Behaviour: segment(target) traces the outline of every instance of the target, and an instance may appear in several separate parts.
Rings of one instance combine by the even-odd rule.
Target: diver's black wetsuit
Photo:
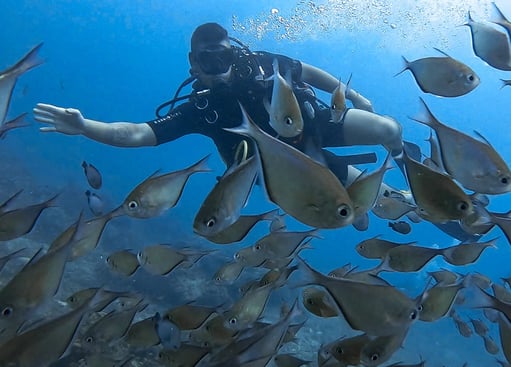
[[[242,104],[256,124],[273,137],[277,134],[269,124],[269,116],[264,106],[263,98],[271,99],[273,81],[266,81],[273,73],[273,60],[278,59],[280,74],[284,76],[290,72],[293,82],[293,88],[301,109],[304,122],[304,132],[295,138],[279,138],[283,141],[313,156],[315,153],[307,150],[316,148],[316,153],[321,155],[328,163],[331,153],[318,148],[329,146],[343,146],[342,125],[330,123],[330,111],[328,107],[318,102],[310,87],[301,82],[301,63],[286,56],[263,52],[252,52],[235,46],[236,61],[233,66],[233,76],[229,85],[221,85],[210,88],[210,92],[200,96],[193,96],[186,102],[179,105],[162,118],[147,122],[156,134],[158,144],[169,142],[185,135],[197,133],[210,137],[214,142],[225,163],[229,166],[233,161],[238,144],[245,138],[237,134],[225,131],[224,127],[235,127],[241,124],[242,115],[237,101]],[[205,89],[196,81],[192,87],[195,92]]]

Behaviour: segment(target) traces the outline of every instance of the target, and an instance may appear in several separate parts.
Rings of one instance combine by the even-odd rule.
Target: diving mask
[[[195,58],[201,69],[205,74],[216,75],[226,73],[234,62],[234,53],[232,48],[221,47],[219,48],[202,50],[198,52]]]

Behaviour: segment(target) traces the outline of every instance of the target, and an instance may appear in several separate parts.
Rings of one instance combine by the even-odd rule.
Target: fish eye
[[[213,227],[216,223],[216,219],[217,218],[214,217],[210,218],[210,219],[206,221],[205,225],[209,228]]]
[[[337,354],[342,355],[344,352],[342,348],[343,347],[337,347],[335,351],[336,351]]]
[[[314,300],[311,298],[307,298],[306,300],[307,304],[312,305],[314,305]]]
[[[411,312],[409,316],[411,320],[415,320],[416,319],[418,314],[416,310],[415,310]]]
[[[423,311],[424,308],[422,304],[421,304],[419,305],[418,305],[417,309],[419,312]]]
[[[390,196],[390,192],[387,190],[385,190],[383,194],[384,197],[389,197]]]
[[[237,319],[235,318],[231,318],[230,320],[229,318],[229,322],[231,325],[235,325],[237,323]]]
[[[285,124],[289,126],[293,125],[293,120],[289,117],[288,116],[285,120]]]
[[[502,184],[508,184],[509,182],[509,178],[507,177],[502,177],[500,181]]]
[[[340,205],[337,209],[337,214],[342,217],[346,217],[350,214],[350,210],[349,210],[348,206],[343,204],[344,205]]]
[[[237,260],[241,259],[241,255],[239,253],[235,253],[234,255],[234,259]]]
[[[128,203],[128,208],[131,209],[136,209],[138,207],[138,203],[135,201],[133,200]]]
[[[209,342],[208,341],[204,341],[202,344],[203,347],[205,348],[209,348],[210,346]]]
[[[7,317],[11,316],[13,312],[13,308],[9,306],[5,307],[2,311],[2,316]]]
[[[85,339],[86,343],[90,343],[89,344],[93,342],[94,340],[95,339],[91,336],[89,336]]]
[[[469,74],[467,77],[468,81],[472,81],[471,82],[475,80],[475,78],[473,74]]]
[[[370,360],[373,361],[377,361],[380,357],[379,353],[374,353],[370,356]]]
[[[254,246],[255,250],[261,250],[262,246],[259,244],[257,244]]]
[[[468,210],[469,206],[465,201],[461,201],[463,202],[459,202],[457,206],[457,209],[461,211],[465,211]]]

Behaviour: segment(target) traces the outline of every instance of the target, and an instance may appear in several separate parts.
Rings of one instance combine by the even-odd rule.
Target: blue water
[[[322,68],[346,81],[352,73],[352,87],[371,100],[376,112],[394,117],[402,124],[404,137],[427,150],[428,129],[408,119],[420,111],[419,96],[423,97],[439,120],[468,133],[476,130],[489,140],[507,162],[511,162],[511,146],[509,142],[509,107],[511,88],[500,89],[499,78],[510,79],[509,73],[492,69],[472,53],[469,28],[461,26],[469,9],[476,20],[488,19],[491,14],[490,1],[413,1],[391,0],[359,1],[221,1],[217,2],[152,0],[142,1],[112,0],[108,1],[56,0],[51,2],[6,0],[0,5],[0,69],[10,66],[37,43],[44,42],[41,54],[46,63],[20,77],[9,110],[9,119],[31,109],[39,102],[80,109],[85,116],[103,121],[124,121],[143,122],[153,118],[156,106],[172,97],[176,88],[188,75],[188,56],[189,38],[195,26],[208,21],[218,22],[253,49],[282,53]],[[216,173],[192,176],[178,206],[160,217],[144,221],[122,218],[115,225],[117,237],[107,234],[101,245],[104,249],[137,248],[153,242],[169,242],[177,236],[192,238],[191,222],[202,200],[224,168],[211,142],[202,136],[188,136],[158,147],[142,148],[116,148],[93,142],[82,137],[40,133],[35,121],[32,127],[11,132],[0,143],[2,166],[0,199],[24,187],[26,201],[63,191],[60,213],[67,213],[69,224],[86,204],[85,195],[80,194],[87,189],[81,166],[82,159],[91,162],[102,171],[104,183],[101,193],[109,207],[118,206],[133,187],[156,170],[168,171],[180,169],[211,153],[210,165]],[[408,237],[397,234],[387,227],[387,222],[372,216],[368,232],[358,232],[351,227],[322,233],[323,240],[314,240],[314,250],[303,254],[313,266],[324,272],[348,262],[368,267],[374,263],[360,259],[353,249],[359,241],[381,234],[385,239],[445,247],[457,242],[427,222],[416,224]],[[417,363],[422,355],[431,366],[461,366],[466,361],[471,366],[496,366],[494,358],[486,353],[481,340],[476,337],[465,339],[457,333],[450,319],[415,326],[397,360]],[[401,55],[411,60],[436,54],[432,47],[437,47],[472,67],[480,77],[481,85],[471,93],[457,98],[441,98],[422,94],[409,72],[393,77],[402,67]],[[488,249],[474,266],[457,269],[461,272],[478,271],[495,279],[510,275],[510,246],[497,228],[485,238],[500,236],[497,249]],[[29,237],[47,244],[65,226],[44,215]],[[418,274],[401,276],[394,283],[416,295],[423,288],[425,276]],[[257,190],[245,211],[252,213],[272,208]],[[491,198],[490,210],[500,212],[509,210],[509,194]],[[386,181],[405,189],[397,169],[386,175]],[[362,147],[354,151],[376,151],[381,159],[385,154],[381,147]],[[505,14],[511,16],[511,5],[501,0],[498,4]],[[244,243],[249,244],[265,231],[263,227]],[[328,334],[321,342],[332,340],[341,335]],[[229,257],[236,248],[220,248]],[[430,268],[446,265],[439,260]],[[496,328],[492,326],[492,335],[497,339]],[[340,154],[347,151],[340,148],[335,150]]]

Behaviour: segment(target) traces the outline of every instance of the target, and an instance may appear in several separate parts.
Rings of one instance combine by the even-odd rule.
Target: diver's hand
[[[38,103],[33,110],[35,120],[39,122],[51,125],[39,128],[41,132],[58,132],[69,135],[74,135],[83,134],[85,125],[85,120],[81,113],[78,109],[70,108],[63,108],[47,104]]]

